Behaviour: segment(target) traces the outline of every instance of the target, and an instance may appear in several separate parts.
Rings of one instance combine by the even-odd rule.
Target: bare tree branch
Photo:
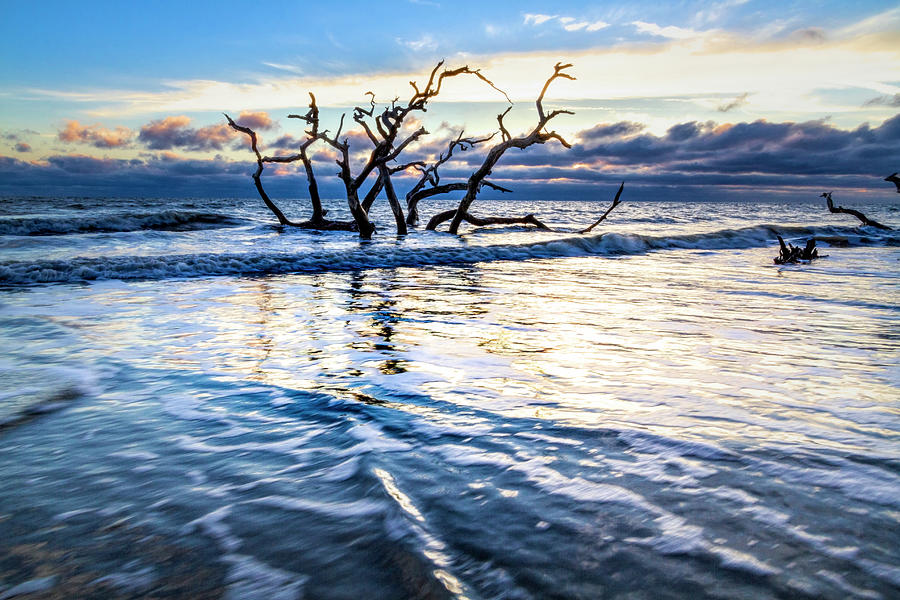
[[[511,137],[502,122],[509,109],[498,116],[502,141],[490,149],[481,165],[469,178],[466,194],[461,200],[456,213],[450,224],[449,231],[454,234],[458,233],[459,226],[467,214],[470,206],[477,196],[483,180],[490,175],[493,168],[507,150],[513,147],[523,149],[535,144],[543,144],[550,140],[556,140],[566,147],[571,147],[562,137],[554,131],[545,131],[547,123],[553,118],[561,114],[572,114],[568,111],[557,110],[546,116],[542,105],[544,97],[551,83],[558,78],[573,79],[575,78],[564,71],[573,65],[557,63],[554,68],[554,72],[546,81],[536,102],[538,117],[538,122],[531,132],[526,135],[515,138]]]
[[[256,188],[261,198],[269,209],[273,212],[281,225],[294,225],[269,197],[265,191],[261,181],[261,175],[264,169],[264,162],[257,145],[257,134],[250,128],[236,124],[229,115],[225,115],[230,127],[235,130],[247,134],[251,142],[251,147],[257,159],[257,168],[252,176]]]
[[[533,225],[542,230],[550,231],[551,229],[536,218],[533,214],[529,214],[523,217],[490,217],[480,218],[467,213],[463,216],[463,220],[477,226],[482,226],[502,224],[528,224]],[[429,222],[426,228],[428,230],[435,230],[438,225],[452,218],[456,215],[456,208],[436,214]]]
[[[863,213],[852,209],[847,209],[840,206],[836,207],[834,205],[831,196],[832,192],[822,193],[820,197],[826,198],[827,206],[831,213],[840,213],[849,214],[860,220],[863,226],[871,226],[878,229],[885,230],[892,230],[892,228],[875,221],[867,218]]]
[[[603,221],[605,220],[612,210],[616,208],[620,202],[620,198],[624,187],[624,180],[620,186],[616,194],[612,204],[602,216],[598,220],[588,227],[580,231],[579,233],[582,234],[588,233]]]

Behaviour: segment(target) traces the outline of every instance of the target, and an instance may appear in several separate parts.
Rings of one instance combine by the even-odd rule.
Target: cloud
[[[609,124],[599,124],[589,130],[580,132],[579,137],[585,141],[599,140],[609,138],[624,138],[636,134],[645,129],[645,125],[640,123],[625,121]]]
[[[760,120],[748,123],[727,124],[688,122],[674,125],[662,137],[650,134],[633,135],[633,124],[603,124],[580,133],[573,150],[576,159],[594,164],[619,165],[628,169],[650,169],[658,173],[716,173],[734,179],[762,173],[782,177],[787,186],[793,178],[814,175],[873,175],[890,168],[891,158],[900,155],[900,113],[874,129],[865,124],[851,130],[840,129],[821,121],[774,123]],[[619,126],[623,132],[623,136],[609,136]],[[547,162],[559,162],[555,158]]]
[[[256,112],[242,111],[236,121],[240,125],[256,130],[267,130],[272,129],[276,125],[267,112],[263,111]]]
[[[85,143],[100,148],[114,148],[129,145],[133,135],[127,127],[119,126],[112,130],[105,128],[98,124],[87,126],[83,126],[77,121],[69,119],[66,123],[66,128],[58,132],[58,139],[65,142]]]
[[[15,150],[20,153],[26,153],[32,151],[32,147],[28,143],[22,142],[18,142],[14,147]]]
[[[763,120],[739,123],[725,123],[688,121],[674,125],[661,135],[649,134],[642,124],[632,122],[602,123],[574,135],[572,150],[566,150],[558,144],[535,146],[524,152],[507,152],[493,171],[492,180],[519,189],[521,184],[534,185],[552,179],[582,186],[625,180],[628,185],[669,192],[674,189],[687,199],[693,194],[714,200],[742,186],[749,195],[755,186],[764,186],[786,198],[810,193],[809,188],[843,189],[845,194],[872,193],[882,188],[884,174],[896,169],[893,161],[900,153],[900,118],[899,114],[876,127],[862,125],[853,129],[841,129],[822,121],[771,123]],[[482,156],[475,154],[462,156],[442,169],[442,181],[465,177],[481,164]]]
[[[555,143],[534,146],[523,152],[507,152],[493,171],[492,180],[515,189],[518,197],[584,197],[624,179],[634,198],[657,198],[663,193],[686,199],[718,199],[740,188],[748,199],[765,187],[767,197],[798,197],[818,188],[840,190],[843,197],[881,189],[884,174],[897,169],[893,162],[900,153],[900,113],[878,125],[842,129],[825,120],[798,122],[771,122],[763,120],[733,123],[687,120],[656,134],[637,121],[602,122],[567,137],[574,145],[569,151]],[[251,157],[233,162],[218,156],[194,160],[166,149],[129,160],[60,154],[39,162],[0,157],[0,192],[31,193],[95,193],[140,194],[161,186],[175,194],[201,193],[254,194],[247,178],[255,165]],[[189,150],[197,144],[200,130],[191,128],[188,117],[171,117],[156,122],[156,141]],[[462,181],[477,168],[496,139],[467,152],[458,152],[441,170],[441,182]],[[343,189],[334,174],[335,152],[323,144],[314,146],[318,181],[326,197],[340,197]],[[268,191],[294,195],[305,185],[300,164],[287,168],[266,168]],[[438,127],[435,134],[409,150],[402,158],[432,160],[459,131]],[[354,161],[369,151],[371,144],[359,131],[346,135],[354,144]],[[398,193],[403,196],[415,173],[397,177]],[[290,147],[297,139],[286,135],[274,141],[269,148]]]
[[[864,103],[863,106],[879,106],[900,107],[900,92],[891,96],[889,95],[876,97],[869,100]]]
[[[529,25],[540,25],[546,22],[557,18],[557,15],[536,14],[530,13],[524,14],[524,24]]]
[[[583,30],[589,32],[599,31],[609,26],[609,23],[599,20],[594,21],[580,20],[569,16],[561,17],[557,15],[552,15],[525,13],[523,23],[526,25],[538,26],[548,22],[556,20],[566,31],[571,32],[579,31]]]
[[[278,149],[295,149],[301,142],[296,138],[290,134],[286,134],[271,143],[267,144],[267,148]]]
[[[397,38],[397,43],[406,47],[416,52],[420,52],[426,50],[435,50],[438,46],[438,45],[434,38],[429,34],[425,34],[414,40],[405,40],[401,38]]]
[[[673,26],[662,27],[654,23],[638,21],[631,22],[636,28],[639,33],[646,33],[655,36],[671,39],[687,39],[699,36],[697,32],[691,29],[687,29]]]
[[[745,92],[730,102],[717,107],[718,112],[728,112],[736,108],[738,108],[746,104],[749,93]]]
[[[269,67],[279,70],[285,71],[299,75],[304,75],[305,73],[303,69],[297,66],[271,62],[265,62],[265,60],[262,64]]]
[[[238,134],[226,124],[212,125],[198,129],[190,128],[191,119],[186,116],[172,116],[159,120],[155,120],[141,128],[138,139],[150,149],[159,150],[178,148],[195,151],[220,150]],[[245,114],[259,114],[257,113],[241,113]]]
[[[827,41],[827,37],[823,29],[816,27],[810,27],[794,31],[791,35],[791,37],[799,41],[809,43],[822,43]]]

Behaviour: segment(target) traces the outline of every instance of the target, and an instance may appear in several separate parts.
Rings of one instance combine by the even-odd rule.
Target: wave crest
[[[127,232],[145,230],[159,230],[182,231],[240,226],[247,221],[215,213],[177,210],[141,213],[115,213],[104,215],[64,217],[16,217],[0,219],[0,235],[32,236],[94,233]]]
[[[116,279],[125,280],[240,275],[280,274],[295,272],[347,271],[367,269],[433,265],[468,264],[483,262],[599,255],[604,256],[636,255],[652,251],[681,249],[714,250],[773,246],[777,233],[789,239],[816,236],[834,236],[845,238],[851,245],[900,245],[900,234],[893,232],[869,235],[854,227],[796,227],[778,228],[764,225],[739,229],[728,229],[709,233],[666,236],[646,236],[629,234],[605,233],[594,236],[581,236],[529,243],[465,247],[440,247],[418,248],[372,245],[364,245],[352,250],[322,250],[299,253],[206,253],[154,256],[123,256],[11,262],[0,263],[0,284],[14,285]]]

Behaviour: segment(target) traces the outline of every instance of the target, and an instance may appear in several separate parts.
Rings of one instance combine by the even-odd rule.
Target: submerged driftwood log
[[[790,244],[786,244],[781,235],[777,236],[780,247],[780,251],[779,256],[774,259],[775,264],[789,264],[803,262],[809,262],[820,257],[816,248],[816,242],[815,238],[808,240],[805,247],[796,247]]]

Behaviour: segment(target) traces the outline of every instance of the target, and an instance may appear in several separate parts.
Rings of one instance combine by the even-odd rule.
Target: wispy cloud
[[[658,24],[640,21],[631,22],[636,28],[639,33],[644,33],[660,37],[671,39],[689,39],[697,36],[699,33],[691,29],[682,28],[674,26],[669,26],[663,27]]]
[[[607,22],[600,20],[591,21],[587,20],[580,20],[570,16],[566,16],[539,14],[528,13],[524,15],[524,25],[538,26],[548,22],[555,21],[565,30],[571,32],[582,31],[592,32],[601,30],[609,26]]]
[[[641,45],[604,46],[560,53],[552,50],[464,57],[467,64],[478,68],[516,101],[533,101],[545,76],[534,65],[552,65],[560,60],[573,63],[577,81],[558,81],[551,87],[551,98],[611,100],[630,98],[669,98],[678,96],[715,98],[705,108],[714,111],[723,100],[753,90],[753,114],[799,119],[856,112],[865,97],[852,106],[820,93],[824,90],[869,89],[873,95],[894,95],[898,87],[885,82],[900,81],[900,45],[875,45],[832,37],[814,46],[788,38],[760,41],[752,37],[706,32],[693,39],[649,38]],[[425,64],[421,69],[380,73],[357,73],[335,77],[298,77],[285,74],[263,76],[242,83],[208,80],[169,81],[158,91],[105,90],[78,92],[79,100],[91,103],[83,108],[99,121],[144,115],[192,115],[200,112],[228,110],[236,113],[247,107],[268,111],[297,109],[309,91],[315,92],[320,108],[353,106],[364,100],[363,92],[371,90],[382,100],[410,94],[409,80],[423,82],[431,68]],[[498,101],[503,97],[475,78],[456,77],[443,88],[440,103]],[[67,99],[71,92],[49,90],[43,98]],[[578,113],[571,121],[586,127],[589,116],[575,108]],[[648,43],[655,51],[647,52]]]
[[[18,142],[20,143],[15,144],[14,148],[17,152],[22,153],[27,153],[32,151],[32,147],[27,143],[23,142]]]
[[[719,2],[714,2],[709,4],[704,8],[696,13],[694,17],[693,22],[701,26],[705,26],[714,24],[721,20],[733,9],[745,4],[750,0],[726,0]]]
[[[414,51],[419,52],[425,50],[432,50],[436,49],[438,45],[435,39],[429,34],[425,34],[416,39],[410,40],[400,38],[396,39],[397,43],[407,47]]]
[[[305,73],[303,69],[294,65],[290,65],[281,63],[267,62],[261,63],[269,67],[283,71],[290,72],[295,74],[302,75]]]
[[[873,98],[865,102],[863,106],[881,106],[900,107],[900,92],[892,96],[888,95]]]
[[[728,112],[735,109],[740,107],[746,104],[749,93],[745,92],[730,102],[720,105],[716,108],[720,112]]]
[[[524,15],[524,24],[529,25],[540,25],[548,21],[558,18],[558,15],[552,15],[540,14],[528,13]]]

